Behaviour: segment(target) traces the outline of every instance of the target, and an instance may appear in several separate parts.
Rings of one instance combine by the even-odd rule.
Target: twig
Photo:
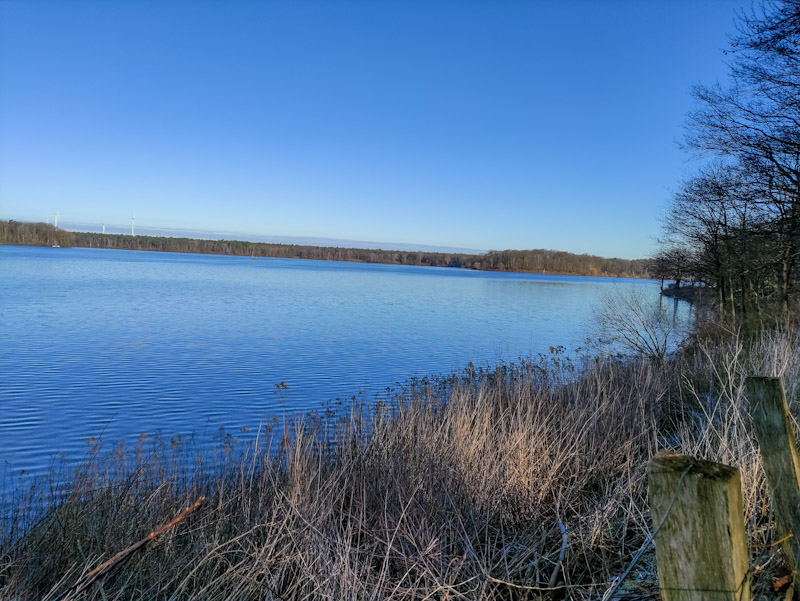
[[[561,532],[562,538],[562,543],[557,562],[549,581],[548,586],[550,588],[555,588],[557,581],[563,561],[564,561],[567,548],[567,532],[565,527],[561,520],[558,520],[557,524]]]
[[[132,545],[119,552],[111,558],[80,578],[66,592],[60,601],[70,601],[85,590],[96,580],[101,576],[106,574],[119,565],[128,557],[154,539],[179,523],[192,511],[198,507],[206,498],[201,496],[194,504],[186,508],[168,523]]]

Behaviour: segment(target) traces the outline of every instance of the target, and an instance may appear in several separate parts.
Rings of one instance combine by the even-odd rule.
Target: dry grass
[[[577,375],[560,356],[440,379],[417,381],[391,403],[354,407],[348,417],[310,416],[296,424],[263,431],[255,444],[194,452],[190,441],[143,440],[137,449],[94,455],[68,475],[56,473],[18,494],[3,507],[0,549],[0,598],[19,600],[57,598],[82,574],[169,521],[202,494],[208,499],[197,511],[87,590],[85,599],[349,599],[534,599],[545,595],[598,600],[646,540],[650,527],[646,501],[645,466],[652,453],[664,448],[741,466],[754,563],[767,566],[762,575],[779,562],[771,548],[771,517],[743,399],[743,378],[749,373],[785,376],[792,400],[797,398],[799,356],[796,335],[774,331],[746,344],[734,336],[701,342],[690,352],[669,362],[588,362]],[[648,556],[632,575],[630,591],[655,588],[652,561]],[[756,573],[755,590],[765,592],[769,580]]]

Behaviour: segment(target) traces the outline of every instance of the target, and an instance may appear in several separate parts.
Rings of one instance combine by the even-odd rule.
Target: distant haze
[[[149,227],[136,225],[135,233],[140,235],[176,237],[217,240],[237,240],[285,244],[372,249],[411,251],[422,251],[450,253],[481,254],[490,249],[479,249],[393,242],[366,241],[319,237],[288,236],[266,235],[230,232],[215,232],[200,230],[173,229]],[[58,225],[64,229],[77,232],[102,232],[102,225],[69,223],[60,221]],[[106,224],[105,232],[109,234],[130,234],[130,224],[126,227]]]

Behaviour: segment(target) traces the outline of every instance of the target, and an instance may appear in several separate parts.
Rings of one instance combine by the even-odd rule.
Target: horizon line
[[[307,246],[335,247],[365,250],[379,250],[412,251],[482,255],[490,252],[511,251],[542,250],[554,252],[563,252],[577,256],[584,255],[607,259],[636,260],[647,260],[646,256],[631,258],[615,256],[607,256],[590,252],[579,252],[545,247],[480,249],[476,248],[419,243],[371,241],[320,236],[258,234],[225,230],[210,230],[156,226],[137,226],[137,235],[149,235],[169,237],[193,237],[178,234],[199,234],[196,239],[212,239]],[[61,229],[68,231],[86,233],[102,233],[103,226],[120,231],[106,231],[105,234],[115,234],[130,235],[130,225],[96,222],[62,222]],[[164,232],[173,236],[150,232]],[[227,236],[239,236],[239,238],[231,238]],[[80,228],[94,228],[89,230]]]

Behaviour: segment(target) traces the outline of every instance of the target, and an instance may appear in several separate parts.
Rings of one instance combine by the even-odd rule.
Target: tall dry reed
[[[774,331],[746,343],[734,335],[701,341],[681,356],[665,363],[588,360],[577,370],[557,350],[551,357],[412,383],[401,395],[384,403],[354,405],[347,415],[322,414],[263,430],[255,443],[194,449],[192,441],[142,440],[136,449],[93,454],[82,464],[22,488],[4,505],[0,545],[0,598],[57,599],[85,572],[167,522],[201,495],[208,498],[198,510],[90,587],[84,599],[420,599],[531,599],[545,596],[598,600],[646,540],[651,528],[646,501],[645,465],[655,451],[666,449],[742,466],[748,527],[756,561],[764,565],[763,574],[780,561],[769,546],[772,534],[764,480],[749,424],[743,392],[744,376],[753,373],[784,376],[792,399],[797,399],[799,349],[794,333]],[[654,588],[652,557],[647,556],[631,577],[630,594]],[[756,590],[765,591],[769,581],[756,575]]]

